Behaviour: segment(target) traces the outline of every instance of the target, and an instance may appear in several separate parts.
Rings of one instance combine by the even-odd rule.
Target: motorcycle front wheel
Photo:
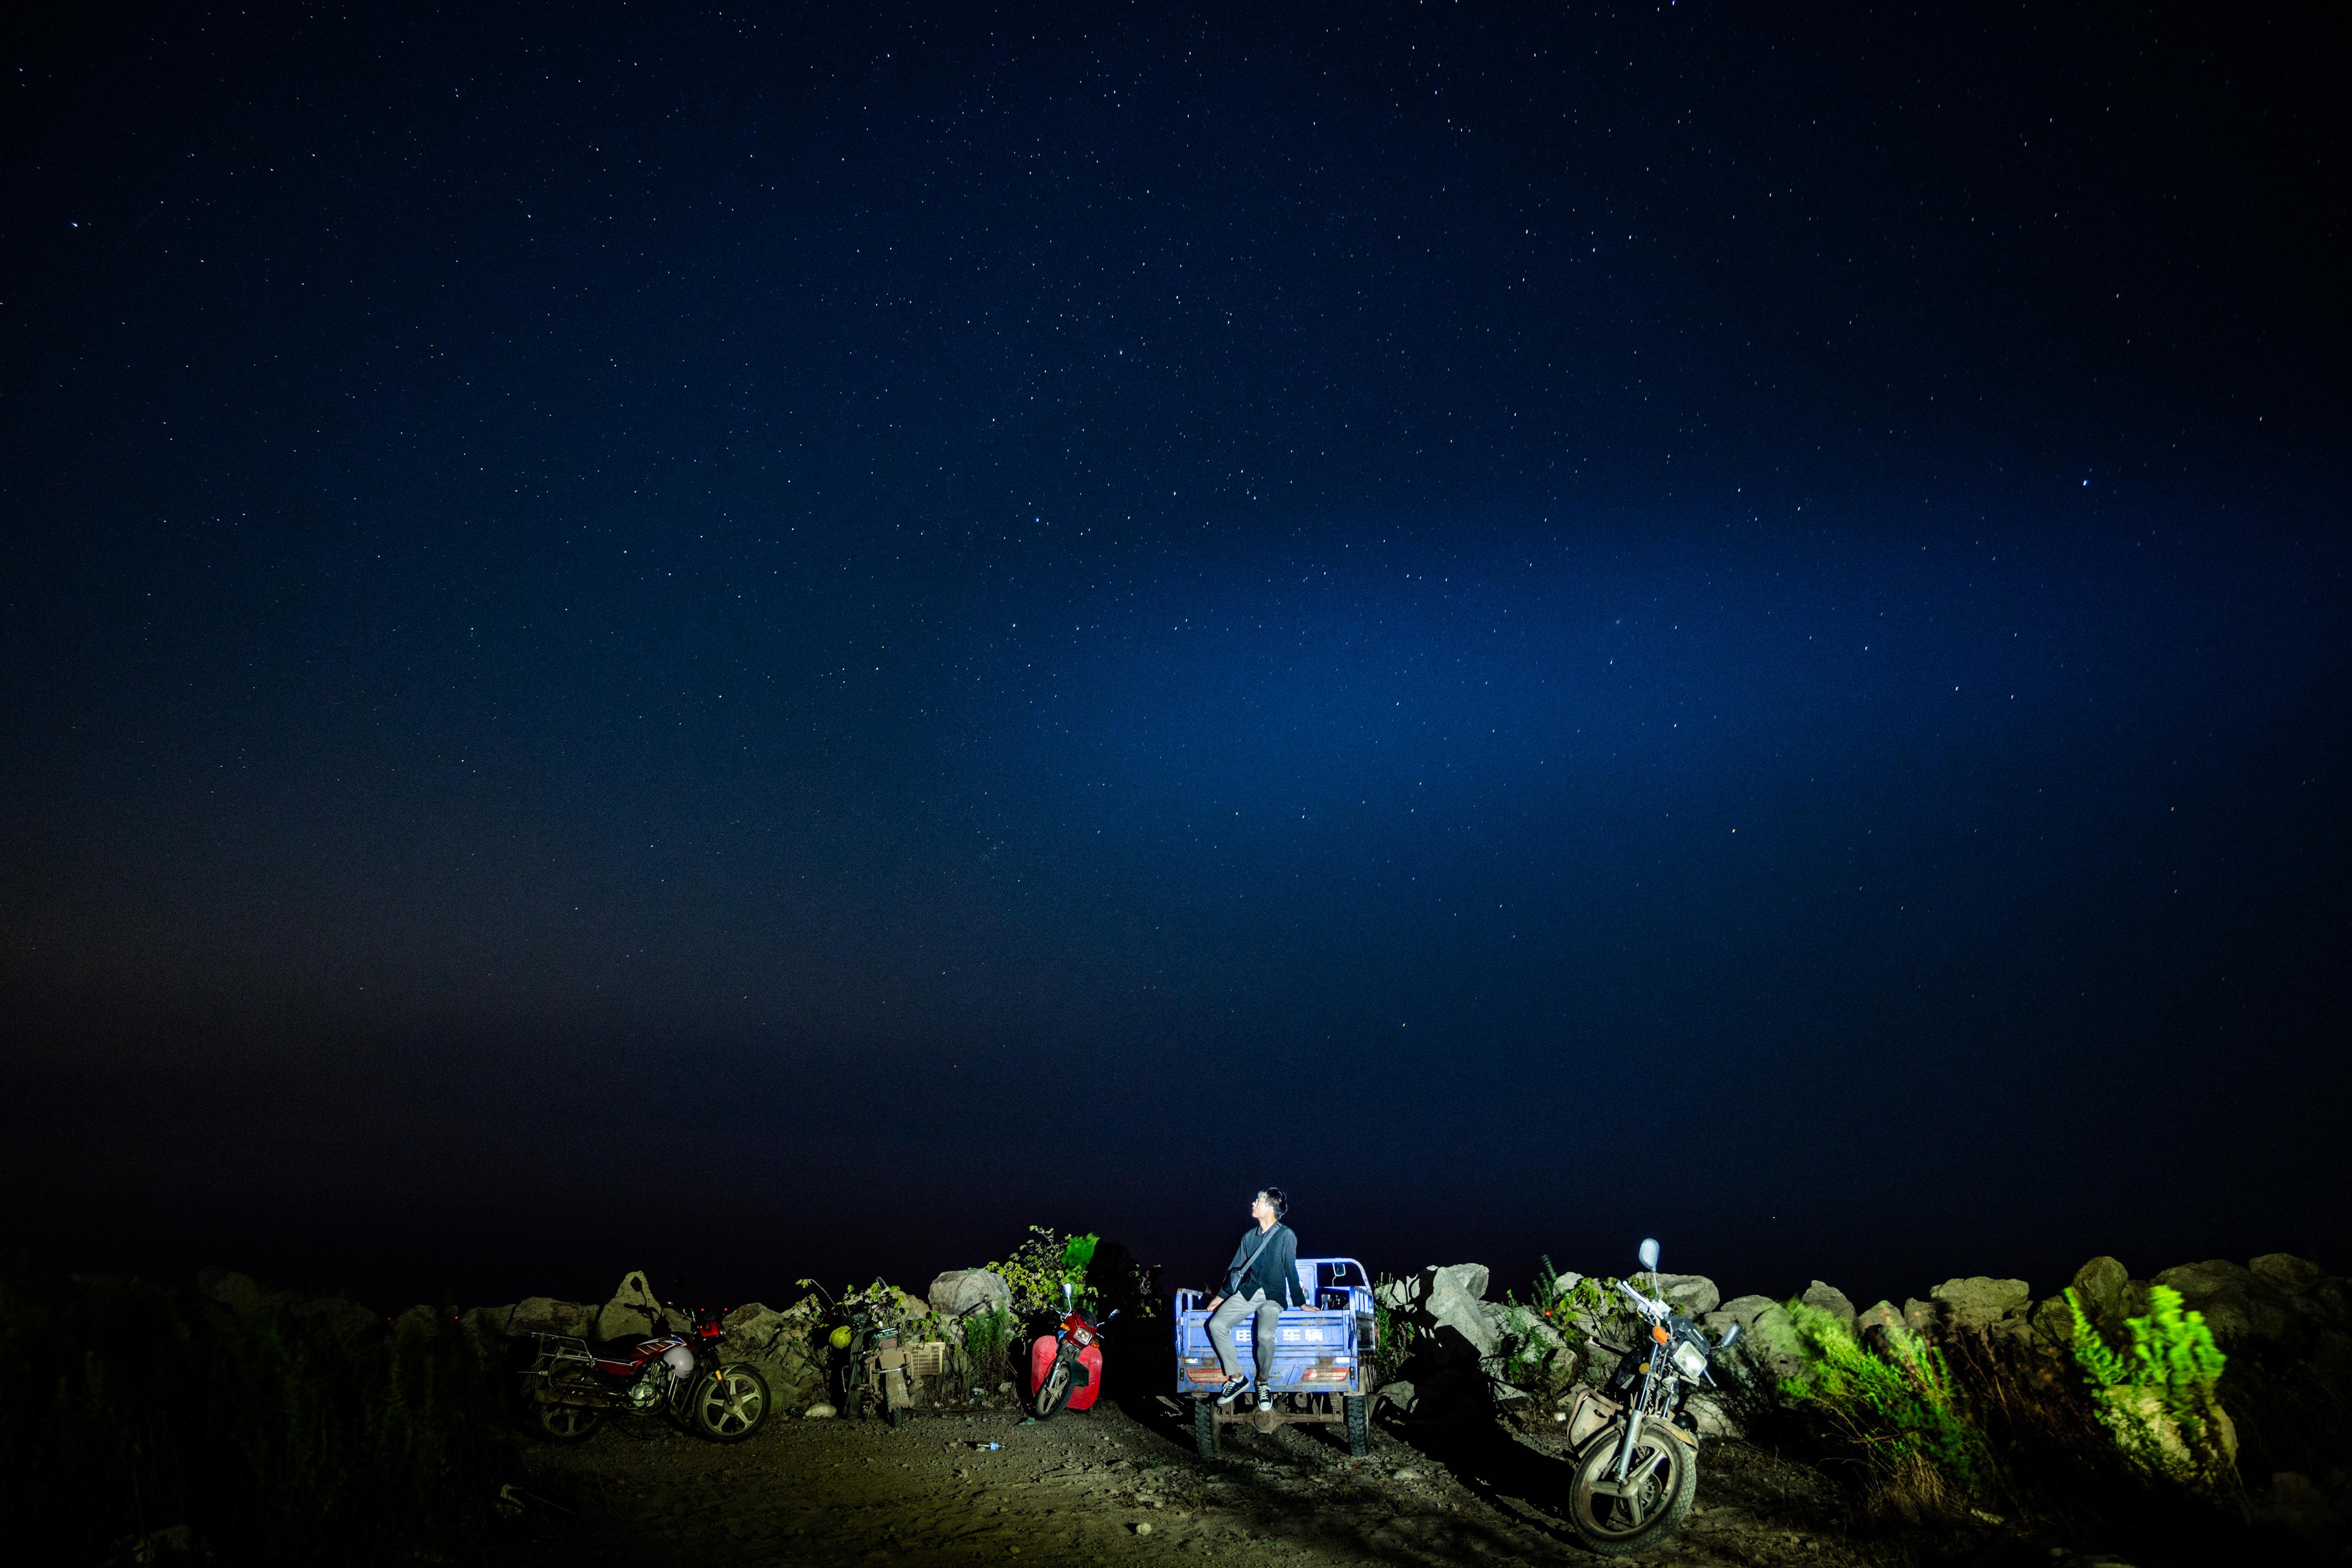
[[[544,1403],[534,1396],[530,1400],[531,1427],[549,1442],[565,1444],[581,1442],[593,1435],[605,1421],[605,1410],[578,1405]],[[592,1376],[584,1372],[557,1372],[548,1378],[545,1389],[578,1397],[602,1396]]]
[[[695,1390],[688,1415],[695,1431],[715,1442],[730,1443],[746,1440],[762,1423],[769,1408],[769,1390],[760,1372],[746,1363],[730,1363],[720,1366],[701,1381]]]
[[[1072,1385],[1072,1361],[1066,1356],[1058,1357],[1036,1395],[1034,1415],[1037,1421],[1050,1420],[1063,1409]]]
[[[1696,1453],[1676,1436],[1645,1422],[1622,1489],[1614,1479],[1622,1428],[1597,1438],[1577,1456],[1570,1499],[1571,1522],[1585,1544],[1598,1554],[1619,1555],[1647,1551],[1678,1530],[1694,1504],[1697,1481]]]

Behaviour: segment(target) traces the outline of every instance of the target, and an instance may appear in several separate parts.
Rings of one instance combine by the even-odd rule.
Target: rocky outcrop
[[[1857,1313],[1853,1302],[1843,1291],[1820,1280],[1811,1280],[1801,1298],[1802,1303],[1826,1312],[1851,1331],[1854,1328]]]
[[[1983,1332],[1993,1329],[2031,1307],[2032,1292],[2026,1280],[1970,1277],[1951,1279],[1931,1289],[1928,1331]]]
[[[1010,1311],[1013,1295],[1008,1282],[999,1274],[984,1269],[958,1269],[940,1273],[933,1279],[927,1293],[929,1309],[950,1321],[992,1308]]]
[[[1401,1313],[1427,1335],[1441,1336],[1447,1331],[1471,1347],[1481,1359],[1499,1354],[1507,1326],[1504,1307],[1483,1300],[1491,1276],[1486,1265],[1472,1263],[1449,1266],[1430,1266],[1408,1279],[1388,1282],[1379,1292],[1381,1303]]]
[[[1743,1336],[1717,1363],[1752,1396],[1775,1397],[1781,1381],[1801,1375],[1811,1363],[1811,1355],[1786,1306],[1762,1295],[1739,1296],[1700,1321],[1711,1340],[1719,1342],[1732,1324],[1739,1325]]]
[[[663,1308],[642,1270],[633,1270],[625,1275],[610,1299],[597,1315],[593,1331],[594,1337],[606,1340],[641,1338],[651,1333]]]
[[[1491,1275],[1485,1265],[1431,1266],[1407,1279],[1391,1281],[1380,1288],[1377,1298],[1391,1311],[1392,1331],[1404,1334],[1411,1348],[1402,1372],[1412,1386],[1412,1408],[1420,1415],[1465,1415],[1487,1410],[1498,1394],[1507,1398],[1518,1396],[1506,1378],[1508,1344],[1512,1336],[1511,1314],[1505,1306],[1483,1300]]]
[[[1636,1277],[1633,1283],[1646,1294],[1664,1299],[1675,1310],[1693,1317],[1700,1317],[1717,1309],[1722,1300],[1720,1292],[1713,1280],[1704,1276],[1675,1274]]]
[[[726,1359],[750,1362],[760,1369],[770,1386],[772,1398],[782,1407],[795,1407],[822,1397],[826,1390],[826,1363],[821,1344],[822,1304],[812,1295],[780,1312],[756,1301],[733,1309],[722,1321],[721,1349]]]

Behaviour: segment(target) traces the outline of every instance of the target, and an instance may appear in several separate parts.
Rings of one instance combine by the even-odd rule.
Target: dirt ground
[[[776,1417],[743,1445],[715,1447],[649,1420],[617,1421],[578,1447],[535,1447],[528,1486],[536,1500],[517,1526],[519,1559],[543,1564],[961,1563],[1017,1560],[1025,1563],[1593,1563],[1559,1511],[1566,1474],[1557,1437],[1514,1435],[1495,1425],[1377,1427],[1368,1457],[1351,1460],[1336,1428],[1288,1427],[1269,1435],[1229,1429],[1219,1460],[1201,1462],[1175,1400],[1141,1398],[1025,1426],[1017,1409],[918,1413],[896,1432],[880,1421]],[[1843,1541],[1843,1503],[1819,1472],[1727,1439],[1705,1445],[1697,1508],[1677,1539],[1633,1563],[1861,1566],[1873,1559]],[[2084,1564],[2094,1561],[1988,1533],[1983,1542],[1951,1542],[1950,1559],[1993,1563]]]

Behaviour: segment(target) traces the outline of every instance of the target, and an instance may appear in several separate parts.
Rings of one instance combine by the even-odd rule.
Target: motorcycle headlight
[[[1708,1368],[1708,1358],[1701,1348],[1685,1339],[1675,1345],[1672,1353],[1672,1361],[1678,1371],[1689,1381],[1699,1382]]]

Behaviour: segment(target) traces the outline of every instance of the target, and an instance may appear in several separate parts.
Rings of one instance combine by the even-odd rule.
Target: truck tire
[[[1215,1459],[1219,1452],[1219,1437],[1213,1403],[1206,1398],[1196,1398],[1193,1403],[1193,1423],[1197,1454],[1202,1459]]]
[[[1369,1398],[1360,1394],[1350,1394],[1342,1396],[1349,1450],[1351,1457],[1360,1458],[1366,1456],[1369,1445],[1368,1418]]]

